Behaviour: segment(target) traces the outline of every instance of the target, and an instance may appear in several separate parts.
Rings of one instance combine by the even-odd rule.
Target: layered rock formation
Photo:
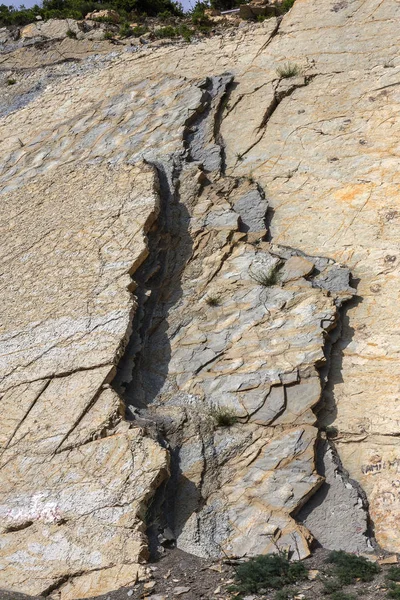
[[[2,235],[1,431],[0,554],[3,587],[32,594],[60,592],[63,599],[83,598],[133,583],[147,554],[148,538],[155,545],[172,538],[180,548],[202,556],[244,556],[288,547],[294,557],[306,557],[313,534],[330,548],[345,543],[331,530],[326,540],[307,502],[323,483],[322,468],[315,466],[316,420],[339,429],[333,443],[350,479],[337,458],[324,469],[334,483],[324,496],[333,508],[346,497],[355,527],[350,550],[366,550],[366,515],[353,478],[366,492],[378,542],[392,551],[400,546],[393,523],[397,517],[396,332],[394,304],[397,290],[396,58],[398,2],[320,2],[299,0],[282,21],[270,20],[197,43],[110,54],[57,65],[37,48],[11,47],[1,65],[18,80],[3,98],[1,131]],[[337,326],[340,305],[354,295],[345,264],[359,283],[341,331]],[[30,52],[37,68],[21,80],[22,53]],[[85,57],[87,40],[67,40]],[[308,529],[294,518],[301,507]],[[218,426],[222,414],[228,415],[229,427]],[[284,77],[289,62],[297,76]]]

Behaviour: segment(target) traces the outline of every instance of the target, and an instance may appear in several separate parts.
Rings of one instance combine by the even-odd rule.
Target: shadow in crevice
[[[340,322],[330,335],[330,340],[326,345],[325,351],[327,358],[326,366],[321,369],[320,372],[323,384],[323,390],[320,402],[315,411],[318,419],[317,424],[320,429],[326,428],[334,423],[338,415],[335,393],[335,387],[339,384],[343,383],[343,369],[344,349],[352,342],[355,332],[351,324],[351,311],[364,301],[361,297],[355,295],[341,310]],[[359,283],[355,280],[352,280],[351,284],[354,288]]]
[[[188,259],[192,253],[192,239],[189,232],[190,216],[185,206],[180,202],[179,191],[179,184],[175,171],[176,167],[168,168],[160,162],[154,165],[157,169],[160,188],[160,215],[148,235],[149,256],[133,276],[137,286],[135,290],[138,306],[132,324],[132,333],[123,356],[118,365],[113,384],[115,388],[124,398],[127,409],[127,418],[131,419],[136,409],[145,408],[156,399],[166,380],[171,356],[170,333],[168,329],[168,313],[179,301],[182,295],[181,277]]]

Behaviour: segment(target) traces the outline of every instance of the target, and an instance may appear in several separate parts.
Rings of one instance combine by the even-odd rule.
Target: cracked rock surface
[[[274,18],[190,45],[177,44],[135,51],[86,48],[87,40],[62,40],[58,45],[75,43],[74,54],[59,61],[43,47],[12,45],[2,59],[4,73],[32,69],[1,98],[0,145],[2,286],[0,379],[1,383],[0,560],[3,587],[28,594],[61,595],[62,600],[93,596],[134,583],[151,546],[173,541],[182,549],[200,556],[246,556],[288,547],[296,558],[307,556],[313,533],[318,538],[318,514],[297,522],[296,515],[323,483],[322,471],[314,464],[318,423],[339,430],[332,442],[346,471],[366,492],[378,541],[391,552],[400,549],[396,521],[400,508],[397,490],[397,319],[394,307],[398,297],[397,70],[399,4],[393,0],[340,3],[299,0],[280,23]],[[357,523],[350,550],[367,549],[365,512],[355,487],[347,490],[351,524]],[[339,330],[339,306],[354,295],[346,264],[360,283]],[[276,72],[287,60],[302,67],[297,77],[282,80]],[[219,427],[215,415],[225,409],[235,418],[230,427]],[[333,484],[325,497],[336,507],[339,493]],[[326,462],[326,477],[335,477],[334,468]]]

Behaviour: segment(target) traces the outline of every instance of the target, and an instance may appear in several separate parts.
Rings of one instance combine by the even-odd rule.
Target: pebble
[[[145,583],[143,587],[144,587],[145,590],[149,590],[153,588],[154,588],[155,584],[156,585],[155,581],[151,581],[146,583]]]
[[[133,595],[133,590],[129,590],[127,593],[128,598],[129,597]]]
[[[186,593],[190,591],[191,588],[189,587],[180,586],[173,588],[173,593],[177,595],[181,595]]]

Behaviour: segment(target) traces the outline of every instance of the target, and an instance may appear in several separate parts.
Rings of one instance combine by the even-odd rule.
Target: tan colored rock
[[[129,350],[140,367],[133,379],[132,407],[151,405],[143,417],[161,419],[171,442],[180,452],[182,477],[176,490],[178,546],[203,555],[220,545],[231,554],[268,552],[276,546],[297,548],[300,556],[307,555],[310,533],[291,516],[322,483],[314,464],[315,408],[322,390],[316,367],[324,364],[324,340],[337,321],[338,304],[350,296],[342,263],[352,267],[362,301],[351,304],[344,327],[344,338],[335,346],[323,422],[338,427],[337,445],[345,467],[367,492],[378,539],[387,549],[398,550],[397,444],[397,295],[398,215],[396,174],[397,48],[396,7],[385,1],[362,9],[361,0],[337,8],[299,0],[280,25],[273,19],[191,45],[121,53],[91,68],[89,61],[51,71],[62,75],[33,96],[23,95],[24,107],[14,99],[2,124],[0,148],[4,214],[2,233],[5,286],[2,376],[4,380],[4,464],[8,482],[4,505],[7,527],[27,527],[6,533],[5,572],[12,588],[30,593],[42,592],[64,575],[81,573],[60,589],[70,599],[132,583],[144,541],[137,497],[128,502],[125,514],[112,514],[110,546],[100,555],[101,570],[90,572],[94,530],[104,537],[104,523],[98,524],[104,491],[94,488],[94,516],[81,516],[78,498],[61,505],[69,520],[61,524],[52,503],[62,494],[69,471],[81,478],[80,451],[91,452],[88,464],[119,439],[122,446],[121,465],[132,449],[147,465],[135,481],[143,508],[166,470],[166,457],[158,445],[120,422],[119,398],[108,388],[129,333],[133,301],[127,290],[129,276],[142,264],[136,294],[147,315],[155,315],[147,346],[139,357],[137,347]],[[88,55],[88,46],[67,39],[40,52],[23,47],[1,56],[2,68],[33,67]],[[25,565],[9,562],[13,552],[50,538],[58,530],[66,550],[57,567],[42,553],[43,582],[25,575]],[[156,217],[152,168],[137,164],[143,157],[163,171],[163,189],[173,190],[171,171],[179,180],[180,202],[169,195],[165,210],[168,233],[152,228],[152,244],[161,248],[148,258],[143,235]],[[257,189],[261,185],[274,212],[270,225],[273,244],[264,242],[258,212],[254,219],[238,201]],[[251,274],[252,264],[278,268],[297,275],[263,287]],[[210,411],[213,405],[233,410],[240,421],[230,428],[216,428]],[[226,80],[216,94],[204,77],[231,71],[235,79],[223,107]],[[126,573],[125,527],[118,529],[120,519],[132,526],[132,573]],[[40,518],[32,520],[29,501],[36,489],[49,491],[49,504],[39,499]],[[303,75],[279,81],[277,69],[288,62],[298,65]],[[87,525],[76,556],[70,553],[79,519]],[[62,472],[60,491],[42,464],[43,457]],[[119,464],[106,480],[121,490]],[[15,494],[25,485],[21,515],[12,512],[20,501]],[[224,143],[225,177],[219,172],[221,136]],[[194,168],[185,168],[182,139]],[[298,253],[287,248],[300,249],[307,264],[298,265]],[[78,462],[58,464],[63,453]],[[22,475],[18,483],[12,465]],[[215,307],[206,301],[218,297]]]
[[[85,16],[85,20],[97,20],[110,22],[118,24],[121,19],[119,14],[115,11],[110,9],[100,10],[89,13]]]
[[[26,187],[9,192],[7,206],[0,221],[8,247],[3,246],[4,260],[8,267],[2,278],[9,294],[2,297],[2,344],[1,383],[4,394],[0,406],[2,435],[0,512],[3,532],[0,561],[4,583],[13,590],[38,595],[71,575],[72,579],[62,591],[62,598],[85,597],[135,582],[139,562],[147,557],[146,539],[143,534],[143,507],[167,473],[168,463],[165,451],[139,429],[122,428],[120,397],[106,385],[114,376],[114,366],[128,333],[133,302],[129,273],[140,265],[147,253],[145,234],[158,213],[157,179],[152,168],[146,165],[111,167],[76,166],[58,169],[56,178],[48,173]],[[17,554],[24,547],[27,553]]]
[[[34,38],[40,37],[48,39],[61,39],[66,37],[69,30],[77,34],[80,30],[77,21],[73,19],[48,19],[50,20],[31,23],[22,28],[20,32],[20,38],[28,40]]]

